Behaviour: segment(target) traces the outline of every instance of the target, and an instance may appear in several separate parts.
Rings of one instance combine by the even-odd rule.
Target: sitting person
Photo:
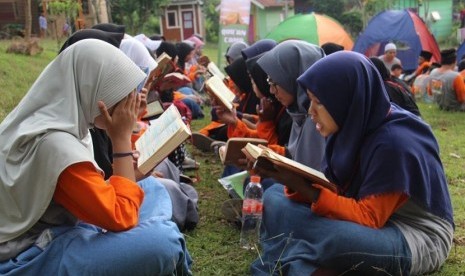
[[[274,151],[313,168],[320,170],[321,163],[323,159],[324,147],[325,141],[318,133],[315,123],[311,121],[307,115],[307,111],[310,105],[310,100],[307,96],[305,91],[297,84],[297,78],[315,62],[325,56],[323,50],[319,47],[304,41],[296,40],[290,40],[282,42],[259,58],[257,63],[268,76],[267,80],[270,87],[270,93],[274,95],[282,105],[286,107],[288,113],[292,119],[292,125],[287,146],[274,145],[270,146]]]
[[[433,70],[429,76],[429,94],[433,96],[434,102],[437,103],[440,109],[448,111],[465,111],[465,86],[462,76],[455,70],[456,56],[456,50],[452,48],[441,51],[441,67]]]
[[[400,85],[392,81],[390,73],[387,70],[383,63],[379,58],[375,57],[371,57],[370,59],[373,63],[377,69],[380,75],[384,82],[384,84],[390,100],[402,108],[409,111],[418,116],[421,116],[420,112],[418,108],[412,95],[407,91]]]
[[[339,275],[351,271],[355,275],[373,275],[381,272],[391,275],[419,275],[435,271],[444,263],[451,249],[454,229],[452,206],[445,174],[439,155],[439,147],[430,127],[416,116],[390,103],[382,80],[373,64],[364,56],[355,52],[341,51],[330,55],[317,62],[297,80],[307,91],[311,101],[309,113],[318,130],[326,139],[324,175],[339,188],[337,193],[316,184],[312,184],[295,174],[286,173],[278,169],[277,173],[269,172],[284,185],[274,185],[264,192],[264,210],[261,233],[263,255],[251,265],[254,275],[325,275]]]
[[[0,124],[0,146],[1,170],[0,181],[2,206],[0,210],[0,275],[56,275],[79,271],[80,274],[154,274],[158,275],[189,274],[190,260],[183,237],[175,223],[171,221],[171,202],[165,188],[151,176],[136,184],[130,137],[137,116],[140,100],[134,89],[146,76],[134,63],[115,47],[103,41],[92,39],[85,39],[74,44],[65,50],[48,65],[19,104]],[[112,141],[113,159],[113,176],[106,182],[101,170],[93,160],[89,131],[94,125],[105,130]]]

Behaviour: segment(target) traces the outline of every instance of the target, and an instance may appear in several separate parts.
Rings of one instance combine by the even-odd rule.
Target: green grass
[[[239,247],[239,230],[233,225],[224,220],[221,213],[221,204],[229,197],[224,189],[217,181],[222,171],[222,167],[217,157],[209,153],[203,153],[189,146],[189,150],[195,159],[201,163],[200,171],[187,173],[196,176],[201,180],[195,186],[200,195],[199,204],[200,222],[195,230],[185,233],[188,247],[194,261],[193,270],[195,275],[248,275],[249,264],[257,257],[257,253],[245,251]],[[456,242],[446,263],[441,270],[432,275],[465,275],[465,136],[465,113],[451,113],[440,111],[436,106],[419,103],[424,120],[431,125],[440,145],[441,151],[441,156],[446,172],[452,197],[456,227],[455,240]],[[42,54],[32,57],[4,53],[10,41],[0,41],[0,94],[3,98],[0,102],[0,122],[20,100],[46,65],[56,55],[57,49],[56,41],[47,40],[41,43],[45,50]],[[216,61],[216,45],[207,45],[204,53]],[[192,129],[197,130],[208,123],[211,118],[207,115],[205,119],[193,122]],[[208,108],[204,112],[210,114]]]

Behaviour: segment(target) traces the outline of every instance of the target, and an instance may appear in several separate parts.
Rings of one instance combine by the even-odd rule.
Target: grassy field
[[[190,175],[198,177],[200,181],[195,184],[200,197],[199,204],[200,222],[196,229],[186,233],[187,244],[194,261],[193,271],[195,275],[248,275],[248,265],[257,257],[257,253],[245,251],[238,246],[239,232],[235,226],[225,221],[221,213],[221,204],[228,199],[227,193],[217,181],[222,171],[222,167],[217,157],[210,153],[203,153],[189,146],[191,153],[195,159],[201,163],[201,168],[196,172],[190,172]],[[456,227],[455,244],[446,263],[441,270],[431,275],[465,275],[465,136],[465,113],[449,113],[440,111],[437,107],[419,103],[424,118],[432,127],[441,147],[441,155],[446,172],[452,197]],[[58,49],[55,41],[45,41],[41,44],[44,48],[44,53],[34,57],[6,54],[5,51],[10,42],[0,40],[0,94],[2,98],[0,102],[0,122],[19,101],[46,65],[56,54]],[[217,58],[215,46],[209,45],[204,52],[214,60]],[[197,130],[209,122],[209,115],[203,120],[193,122],[193,129]],[[207,107],[204,113],[209,114]]]

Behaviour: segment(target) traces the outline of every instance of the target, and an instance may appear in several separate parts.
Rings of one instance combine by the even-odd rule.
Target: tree
[[[206,40],[214,43],[218,42],[219,24],[219,14],[217,10],[216,12],[216,7],[219,5],[221,0],[211,0],[209,1],[205,1],[204,4],[205,23],[206,35]]]
[[[75,19],[78,15],[81,8],[80,4],[75,0],[55,0],[48,3],[48,8],[50,16],[49,17],[53,23],[55,28],[55,35],[57,42],[58,49],[61,45],[58,33],[57,19],[59,16],[63,16],[68,19]]]
[[[25,30],[24,35],[24,40],[13,40],[11,45],[7,48],[7,53],[13,53],[29,55],[35,55],[42,52],[43,48],[38,45],[38,39],[31,39],[32,20],[31,7],[31,0],[26,0],[25,5],[25,19],[24,26]]]
[[[169,0],[113,0],[110,2],[111,7],[111,11],[112,17],[115,23],[125,25],[127,32],[134,34],[139,32],[144,29],[144,27],[151,24],[153,25],[153,17],[159,16],[160,14],[161,7],[169,3]]]
[[[312,8],[313,12],[324,14],[329,16],[339,21],[344,11],[344,7],[343,3],[342,5],[340,0],[327,0],[323,1],[319,0],[312,0],[308,1],[308,3]]]

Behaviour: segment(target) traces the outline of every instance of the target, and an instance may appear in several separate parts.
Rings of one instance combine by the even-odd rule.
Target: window
[[[166,19],[167,21],[167,27],[170,28],[177,27],[178,25],[177,15],[176,11],[167,11]]]

